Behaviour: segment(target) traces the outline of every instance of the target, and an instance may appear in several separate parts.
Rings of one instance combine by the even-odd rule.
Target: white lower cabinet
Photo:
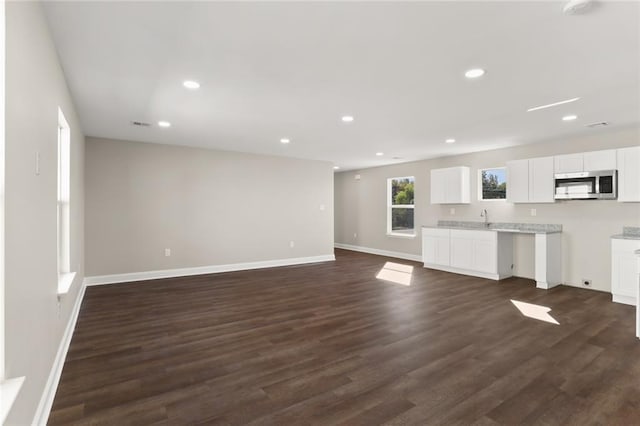
[[[423,262],[435,265],[448,266],[450,265],[450,233],[449,229],[423,228],[422,236],[423,256]]]
[[[498,280],[511,276],[512,256],[512,235],[488,230],[471,230],[428,228],[423,228],[423,259],[425,267]]]
[[[612,261],[611,289],[612,295],[612,300],[615,302],[633,305],[637,305],[637,295],[639,283],[640,265],[640,259],[633,251],[640,249],[640,240],[612,239],[611,247],[612,253],[611,257]]]

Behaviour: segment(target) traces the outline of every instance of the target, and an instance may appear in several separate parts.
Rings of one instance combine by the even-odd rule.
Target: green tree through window
[[[414,216],[414,177],[405,177],[401,178],[392,178],[388,180],[389,189],[388,210],[388,220],[387,233],[392,234],[411,235],[415,235]]]
[[[504,168],[496,168],[494,169],[487,169],[481,170],[481,188],[482,200],[495,199],[506,199],[506,172]]]

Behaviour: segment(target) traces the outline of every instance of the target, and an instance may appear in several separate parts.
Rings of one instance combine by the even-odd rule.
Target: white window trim
[[[413,179],[414,185],[415,187],[415,177],[413,176],[405,176],[401,177],[393,177],[387,179],[387,193],[386,197],[387,211],[387,219],[386,236],[396,238],[412,239],[416,237],[415,216],[415,198],[413,205],[393,205],[391,200],[392,194],[392,181],[395,180],[409,179]],[[414,226],[412,234],[404,233],[392,232],[392,208],[399,208],[414,209]],[[414,198],[415,196],[415,188],[414,186]]]
[[[57,212],[58,217],[57,226],[58,285],[57,292],[59,297],[68,293],[73,283],[76,273],[71,270],[71,256],[70,241],[71,237],[70,224],[71,196],[71,142],[70,127],[61,109],[62,108],[58,108],[58,148],[57,179],[58,183],[57,192]]]
[[[506,167],[501,166],[499,167],[487,167],[478,169],[477,180],[477,189],[478,201],[489,202],[506,202],[506,194],[505,198],[497,199],[483,199],[482,176],[482,171],[500,169],[504,169],[506,173]],[[507,184],[508,187],[508,181]]]

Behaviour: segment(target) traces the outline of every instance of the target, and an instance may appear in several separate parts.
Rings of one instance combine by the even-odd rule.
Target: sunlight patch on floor
[[[413,269],[413,266],[400,264],[392,262],[386,262],[383,267],[376,276],[377,279],[388,281],[406,286],[410,286]]]
[[[522,314],[527,317],[554,324],[559,325],[559,323],[547,312],[551,312],[551,308],[539,305],[522,302],[514,300],[510,300]]]

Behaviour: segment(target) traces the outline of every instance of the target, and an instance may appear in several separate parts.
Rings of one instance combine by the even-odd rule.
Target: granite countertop
[[[640,227],[623,227],[623,232],[624,233],[611,236],[612,239],[617,239],[636,240],[640,240]]]
[[[497,222],[485,224],[484,222],[460,221],[440,220],[436,226],[422,226],[426,228],[443,228],[452,229],[475,230],[495,231],[500,232],[520,233],[541,234],[562,233],[562,225],[552,224],[520,223]]]

